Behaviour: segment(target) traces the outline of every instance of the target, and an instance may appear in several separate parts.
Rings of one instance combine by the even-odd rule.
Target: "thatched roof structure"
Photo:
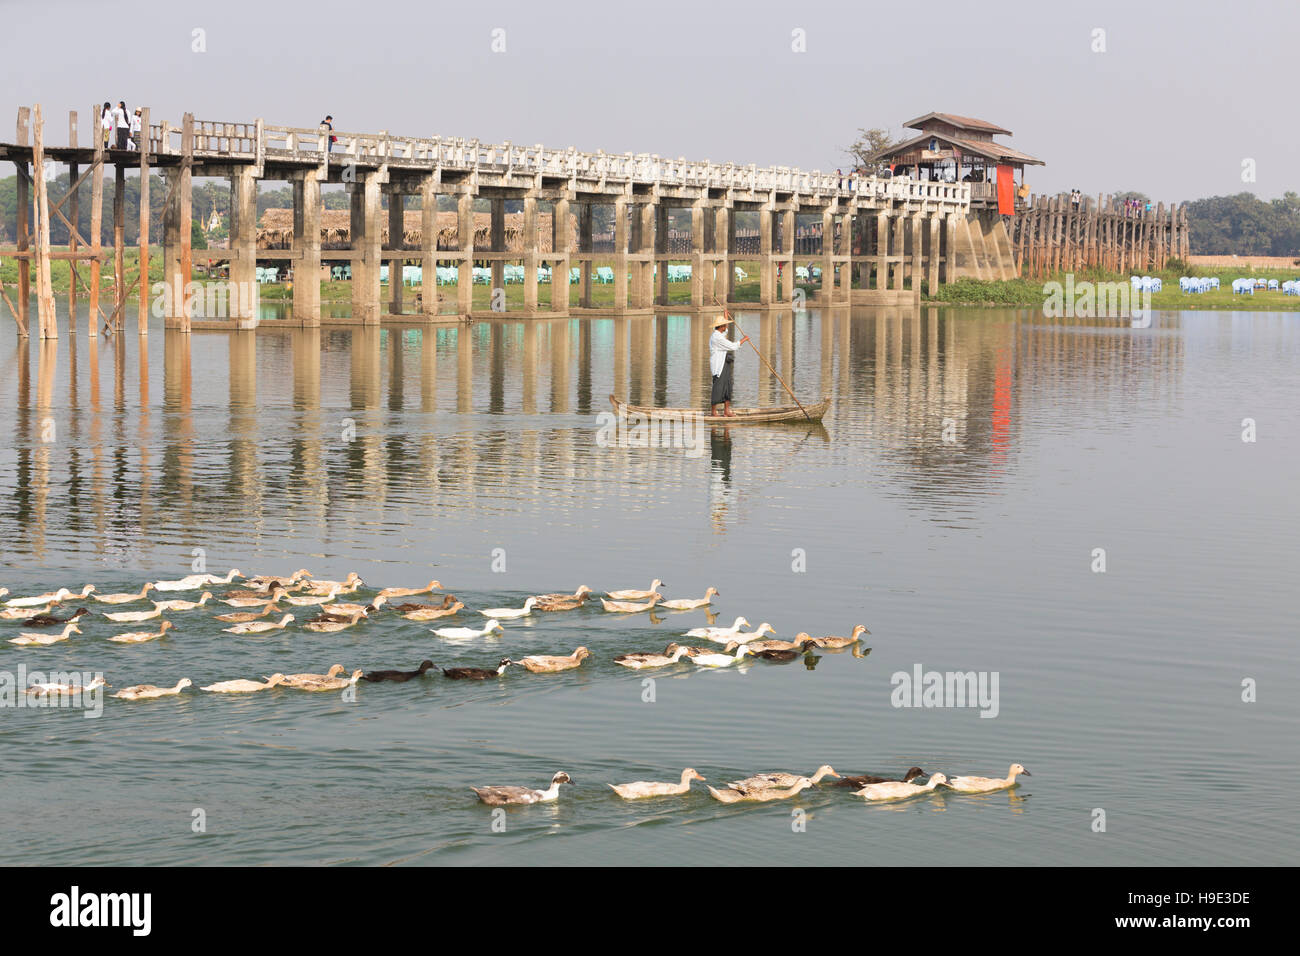
[[[258,248],[282,249],[291,247],[293,233],[293,209],[273,208],[262,212],[257,233]],[[323,249],[347,248],[350,244],[350,211],[328,209],[321,212],[321,240]],[[440,211],[437,215],[438,236],[436,245],[441,249],[457,249],[459,243],[457,213],[450,211]],[[417,253],[422,245],[422,212],[418,210],[404,210],[404,233],[401,243]],[[507,251],[522,251],[523,213],[505,215],[505,236]],[[491,217],[487,212],[474,213],[476,247],[486,249],[490,243]],[[552,215],[548,212],[538,212],[539,251],[548,252],[552,250]],[[389,245],[387,211],[381,213],[382,244]],[[576,222],[570,217],[570,248],[576,248]]]

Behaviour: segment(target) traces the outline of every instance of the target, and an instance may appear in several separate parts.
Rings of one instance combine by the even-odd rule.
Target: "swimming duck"
[[[649,597],[648,601],[644,603],[639,603],[628,601],[615,601],[601,598],[602,607],[608,612],[629,613],[637,613],[653,609],[662,595],[655,593]]]
[[[407,620],[423,621],[433,620],[448,616],[452,616],[464,609],[463,603],[455,600],[454,596],[446,595],[442,605],[430,605],[414,603],[407,603],[393,607]]]
[[[513,662],[533,673],[553,673],[579,667],[582,661],[591,655],[586,647],[579,646],[571,655],[532,655]]]
[[[752,652],[754,656],[771,662],[786,663],[791,662],[803,655],[802,652],[793,650],[780,650],[766,649]]]
[[[93,594],[92,599],[97,602],[111,604],[122,604],[135,602],[145,599],[149,591],[156,586],[152,583],[145,583],[139,592],[133,593]]]
[[[30,617],[23,621],[23,626],[36,627],[47,627],[74,621],[91,613],[84,607],[80,607],[67,617],[60,617],[51,613],[41,612]]]
[[[709,587],[706,591],[704,597],[700,599],[685,599],[661,600],[658,606],[674,610],[691,610],[710,605],[712,597],[720,595],[715,587]]]
[[[948,780],[943,773],[935,773],[930,776],[928,783],[923,786],[908,782],[892,781],[868,785],[853,794],[871,801],[882,801],[903,799],[931,792],[941,785],[947,784]]]
[[[336,602],[322,607],[321,611],[339,615],[349,615],[361,611],[365,617],[386,603],[387,599],[381,595],[377,595],[370,603],[366,604],[354,602]]]
[[[164,591],[176,591],[195,590],[215,584],[228,584],[236,577],[244,577],[238,569],[231,569],[226,576],[222,577],[208,573],[193,574],[177,580],[156,582],[153,586],[153,590]]]
[[[491,669],[467,667],[449,668],[439,668],[446,678],[457,680],[465,679],[476,680],[483,680],[493,677],[500,677],[513,662],[508,658],[503,658],[499,663],[496,669]]]
[[[215,620],[227,623],[240,623],[254,620],[265,617],[274,612],[282,610],[276,601],[268,601],[259,612],[238,612],[215,615]]]
[[[277,584],[287,588],[298,584],[305,579],[311,579],[311,572],[304,568],[293,572],[290,576],[258,575],[248,579],[244,582],[251,587],[265,589]]]
[[[26,688],[26,692],[35,696],[64,695],[70,694],[74,695],[102,688],[108,688],[112,686],[106,683],[104,677],[95,677],[88,683],[84,685],[56,683],[52,682],[31,684]]]
[[[587,596],[592,593],[592,589],[585,585],[581,585],[573,594],[553,593],[534,596],[536,610],[543,611],[561,611],[575,609],[584,604]]]
[[[504,633],[504,629],[497,620],[493,619],[487,622],[482,630],[467,628],[453,628],[431,629],[432,633],[443,638],[458,639],[482,637],[495,632]]]
[[[365,615],[364,611],[358,611],[348,618],[342,618],[331,615],[323,615],[306,623],[304,626],[307,630],[324,633],[334,633],[351,627],[358,623]]]
[[[524,603],[523,607],[518,609],[506,608],[483,609],[479,613],[489,618],[496,619],[517,619],[530,615],[536,603],[535,598],[529,597]]]
[[[125,643],[141,643],[160,638],[174,626],[171,622],[164,620],[159,622],[159,629],[153,632],[143,631],[122,633],[108,638],[110,642]]]
[[[266,604],[268,601],[277,602],[289,594],[284,586],[279,584],[273,584],[269,592],[257,596],[226,598],[221,599],[223,603],[229,606],[238,608],[253,607]]]
[[[364,583],[356,572],[349,572],[344,581],[311,580],[305,590],[308,595],[320,595],[325,594],[333,590],[337,593],[353,593],[361,587]]]
[[[295,595],[287,594],[283,596],[283,600],[292,605],[301,607],[323,605],[333,600],[341,590],[341,586],[336,582],[324,593],[309,593],[301,595]]]
[[[174,687],[161,687],[149,684],[134,685],[123,689],[111,696],[115,698],[132,700],[153,699],[166,696],[178,695],[184,688],[192,686],[192,680],[182,677]]]
[[[204,605],[214,596],[210,591],[204,591],[197,602],[181,599],[177,599],[154,602],[155,607],[163,611],[186,611],[195,609]]]
[[[293,614],[284,614],[279,622],[267,621],[257,621],[238,624],[223,629],[226,633],[240,634],[263,633],[284,628],[295,619]]]
[[[734,641],[725,646],[723,654],[701,650],[690,656],[690,660],[700,666],[715,667],[727,667],[739,661],[746,655],[751,653],[749,646]]]
[[[732,803],[748,801],[759,802],[787,799],[812,786],[811,779],[801,776],[790,788],[763,787],[743,789],[724,788],[720,790],[708,785],[709,793],[719,802]]]
[[[66,640],[73,633],[82,633],[79,627],[73,622],[69,621],[61,632],[53,634],[35,633],[22,633],[17,637],[10,639],[10,643],[22,646],[46,646]]]
[[[649,589],[643,590],[626,589],[606,592],[608,598],[618,601],[643,601],[654,597],[657,602],[662,596],[657,593],[664,584],[659,579],[655,579]]]
[[[382,589],[378,594],[388,599],[430,593],[435,590],[442,590],[442,586],[440,582],[436,580],[431,580],[428,585],[422,588],[410,588],[392,587]]]
[[[301,683],[308,683],[329,680],[344,672],[345,668],[343,664],[333,664],[325,674],[313,673],[303,673],[283,675],[283,686],[296,686]]]
[[[812,638],[805,634],[798,635],[797,637],[803,637],[810,641],[819,648],[833,649],[846,647],[859,641],[863,634],[869,635],[870,631],[862,624],[854,626],[851,637],[831,636]]]
[[[11,608],[31,608],[49,604],[58,604],[75,594],[64,586],[54,592],[49,592],[38,596],[15,598],[5,601],[5,606]],[[86,584],[79,595],[85,597],[95,591],[94,585]]]
[[[262,682],[244,679],[238,679],[223,681],[201,687],[203,691],[223,693],[247,693],[260,691],[279,686],[285,679],[285,675],[276,672]]]
[[[925,776],[926,772],[921,768],[914,766],[908,770],[902,778],[894,778],[870,775],[846,776],[835,782],[834,786],[849,787],[860,789],[868,785],[892,782],[901,782],[910,783],[918,777]]]
[[[608,784],[621,798],[628,800],[684,794],[689,791],[691,780],[705,781],[705,778],[692,768],[687,768],[682,771],[680,783],[652,782],[640,781],[623,784]]]
[[[644,669],[661,667],[676,663],[688,653],[688,648],[674,642],[668,644],[663,654],[659,654],[648,652],[640,652],[624,654],[614,658],[614,663],[633,669]]]
[[[957,791],[965,793],[975,793],[990,792],[1010,788],[1016,784],[1017,775],[1032,776],[1020,763],[1014,763],[1010,766],[1008,776],[1004,779],[961,775],[953,777],[948,783],[949,787]]]
[[[355,685],[363,675],[363,670],[357,669],[347,678],[335,676],[311,681],[299,681],[287,685],[296,689],[313,692],[318,692],[343,689]]]
[[[364,673],[361,679],[370,682],[381,682],[386,681],[405,682],[420,676],[436,666],[430,660],[423,660],[417,669],[412,671],[386,670],[373,671]]]
[[[778,639],[744,640],[757,655],[764,651],[793,651],[802,652],[807,650],[811,646],[811,640],[805,635],[796,635],[792,641],[786,641]]]
[[[48,615],[54,606],[53,602],[49,602],[37,610],[35,606],[22,606],[0,609],[0,620],[24,620],[32,615],[35,609],[37,615]]]
[[[770,772],[759,774],[726,784],[728,788],[745,791],[754,789],[777,788],[787,788],[795,785],[801,780],[806,778],[802,775],[786,772]],[[821,765],[812,776],[807,778],[812,785],[818,784],[825,776],[840,777],[830,765]]]
[[[750,625],[745,617],[741,616],[736,618],[732,626],[728,628],[713,626],[695,628],[687,631],[684,636],[696,638],[705,638],[716,641],[725,642],[732,640],[740,633],[742,627]]]
[[[113,612],[103,612],[106,618],[117,623],[134,623],[146,621],[159,617],[163,612],[162,608],[155,604],[154,609],[147,611]]]
[[[223,599],[252,599],[260,602],[270,600],[274,597],[278,597],[280,592],[285,594],[303,589],[301,583],[288,585],[277,582],[268,582],[265,587],[257,587],[228,590],[223,594]]]
[[[541,790],[517,786],[493,786],[472,788],[482,802],[491,805],[521,805],[555,801],[558,797],[560,785],[574,783],[566,772],[558,772],[553,776],[549,789]]]

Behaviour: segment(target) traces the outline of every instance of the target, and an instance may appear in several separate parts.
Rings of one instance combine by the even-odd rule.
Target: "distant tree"
[[[1122,192],[1118,192],[1114,194],[1114,199],[1122,203],[1132,200],[1136,200],[1144,205],[1149,201],[1149,197],[1144,193],[1133,191],[1126,191]]]
[[[1220,255],[1251,255],[1300,256],[1300,194],[1288,192],[1278,199],[1265,202],[1247,191],[1235,195],[1210,197],[1188,203],[1188,215],[1192,250],[1197,254]]]
[[[197,217],[192,219],[191,228],[191,248],[197,250],[208,249],[207,239],[200,221]]]
[[[844,150],[850,157],[855,167],[864,169],[871,173],[879,173],[887,168],[887,164],[877,162],[870,159],[874,154],[894,146],[903,141],[894,139],[889,130],[881,128],[859,128],[857,139]]]

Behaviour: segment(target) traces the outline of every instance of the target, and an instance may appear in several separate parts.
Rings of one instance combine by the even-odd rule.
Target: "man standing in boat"
[[[749,341],[747,335],[738,341],[733,341],[726,336],[727,329],[733,320],[724,315],[715,320],[715,329],[710,339],[710,367],[712,376],[711,415],[718,416],[717,405],[724,404],[723,417],[735,417],[731,407],[734,372],[734,352]]]

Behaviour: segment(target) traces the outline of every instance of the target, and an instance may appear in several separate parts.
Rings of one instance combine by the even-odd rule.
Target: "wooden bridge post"
[[[438,214],[438,173],[424,175],[420,184],[421,208],[421,311],[424,320],[432,320],[437,316],[439,309],[439,295],[437,278]],[[430,351],[429,344],[426,340],[424,350]]]
[[[237,166],[230,173],[230,209],[229,250],[232,256],[229,267],[229,277],[232,287],[239,291],[232,298],[238,302],[238,313],[232,316],[242,325],[258,318],[252,304],[257,301],[257,211],[256,207],[257,191],[256,169],[250,166]],[[190,276],[183,274],[182,258],[178,255],[174,261],[175,277],[169,280],[182,286],[190,281]],[[298,242],[298,183],[294,182],[294,244]],[[180,233],[181,211],[179,206],[170,213],[175,230]],[[181,310],[179,327],[185,332],[189,329],[188,310]],[[294,313],[297,318],[298,284],[295,280],[294,289]],[[316,241],[319,245],[319,227],[316,228]],[[188,195],[183,201],[188,203]]]
[[[293,182],[293,199],[294,203],[292,248],[295,254],[293,261],[294,272],[292,310],[293,318],[304,328],[317,328],[320,324],[321,223],[322,207],[320,174],[317,168],[298,173]],[[254,238],[253,256],[256,251]],[[252,276],[255,283],[255,267]]]
[[[567,315],[569,311],[570,283],[570,252],[571,220],[570,199],[567,195],[554,200],[552,211],[552,243],[554,259],[552,265],[552,295],[551,310],[553,314]]]
[[[531,316],[536,314],[538,310],[539,289],[538,278],[539,249],[538,206],[536,189],[532,189],[524,196],[522,245],[524,278],[523,285],[523,307],[525,314]]]
[[[73,255],[69,262],[68,311],[70,337],[75,337],[77,331],[78,277],[78,261],[75,256],[79,247],[77,231],[80,227],[79,218],[79,188],[75,188],[79,175],[79,165],[75,160],[68,163],[69,177],[68,218],[75,228],[69,230],[69,250]],[[69,111],[69,131],[68,146],[75,149],[78,145],[78,115],[76,111]]]
[[[16,194],[15,243],[16,251],[21,253],[30,252],[31,217],[30,179],[27,160],[16,160],[15,164],[16,172]],[[17,306],[20,336],[28,336],[26,325],[30,308],[30,279],[31,261],[29,257],[21,256],[17,259]]]
[[[361,254],[352,258],[352,319],[364,325],[379,325],[380,281],[380,265],[382,254],[382,237],[380,221],[380,201],[381,173],[377,171],[358,172],[356,181],[349,185],[351,192],[351,246],[353,251]]]
[[[127,284],[125,278],[125,235],[125,167],[120,158],[114,165],[113,231],[114,239],[114,311],[111,317],[111,334],[121,332],[127,291]]]
[[[94,145],[92,176],[90,231],[89,239],[92,255],[88,296],[88,337],[97,337],[99,325],[99,299],[101,278],[103,182],[104,162],[104,137],[98,121],[99,108],[92,105],[91,116],[97,119],[92,125],[92,141]]]
[[[150,309],[150,252],[149,248],[151,207],[150,194],[150,110],[146,107],[141,109],[141,129],[138,142],[140,178],[139,193],[138,261],[140,280],[137,323],[139,335],[147,335]],[[147,368],[147,362],[141,362],[141,368]],[[92,325],[95,319],[91,316]],[[73,221],[77,221],[74,214]]]
[[[474,202],[474,188],[466,184],[458,197],[457,202],[459,260],[458,265],[457,292],[458,311],[463,316],[468,316],[473,310],[473,262],[475,231]]]
[[[179,252],[179,267],[182,290],[187,293],[192,279],[192,173],[195,138],[193,113],[183,113],[181,160],[176,199],[178,214]],[[186,333],[190,333],[192,316],[188,301],[188,293],[182,297],[180,330]],[[254,236],[255,247],[256,214],[254,201],[254,214],[250,229]],[[123,167],[119,164],[119,176]]]
[[[34,110],[33,139],[33,172],[36,188],[36,260],[39,334],[42,339],[56,339],[58,334],[50,264],[49,205],[44,170],[43,118],[41,105],[37,103]]]

